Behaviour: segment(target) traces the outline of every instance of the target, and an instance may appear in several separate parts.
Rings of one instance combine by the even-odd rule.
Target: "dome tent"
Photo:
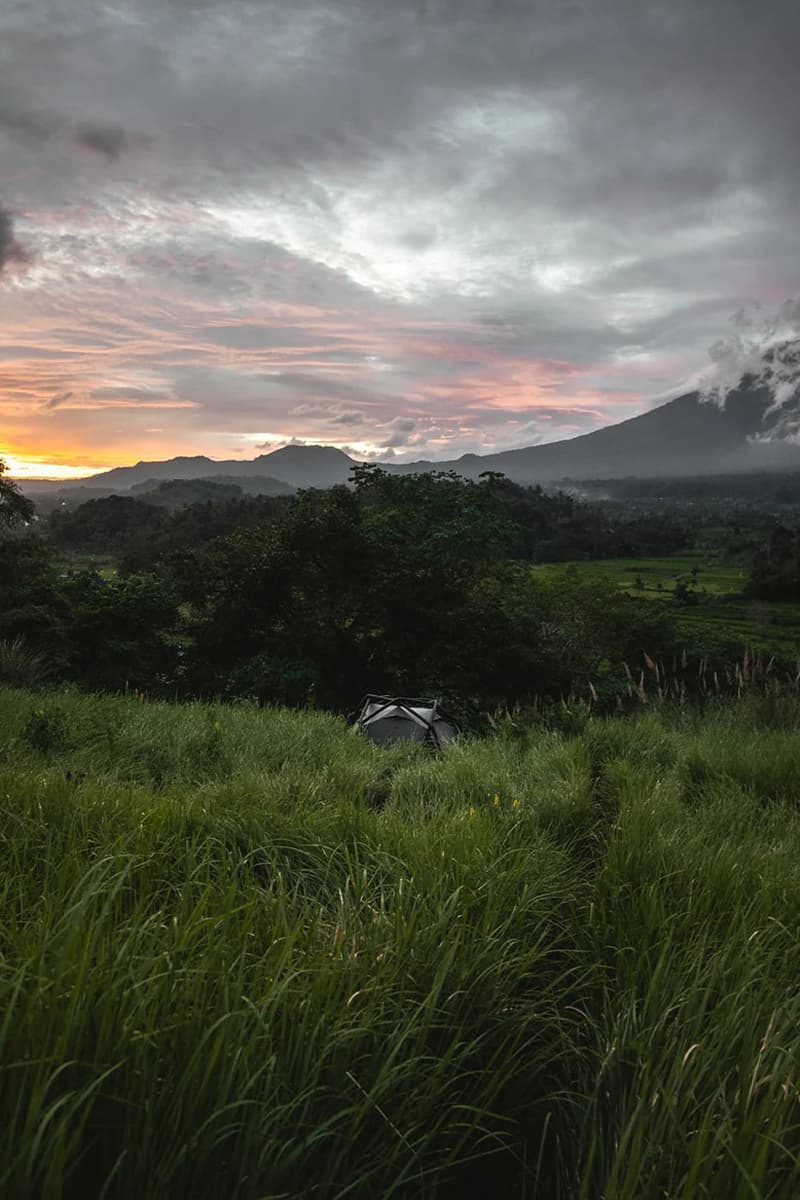
[[[439,748],[451,742],[458,732],[458,726],[442,717],[437,700],[416,698],[367,695],[363,702],[355,724],[378,746],[408,741],[425,742]]]

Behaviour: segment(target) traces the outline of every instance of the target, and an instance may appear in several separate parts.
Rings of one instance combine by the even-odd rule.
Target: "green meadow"
[[[277,1200],[281,1197],[479,1197],[659,1200],[786,1198],[800,1195],[800,700],[764,693],[700,710],[659,706],[630,719],[601,720],[579,711],[557,728],[506,720],[491,739],[464,739],[439,756],[415,747],[378,751],[337,718],[321,713],[5,690],[0,690],[0,1194],[11,1197]]]
[[[786,658],[795,658],[800,652],[800,605],[749,599],[741,595],[750,573],[746,566],[720,563],[713,551],[694,550],[683,554],[652,558],[625,558],[575,563],[581,578],[612,580],[627,594],[669,606],[674,613],[676,625],[690,646],[703,650],[727,643],[754,648]],[[697,593],[697,604],[679,607],[674,604],[673,589],[681,582]]]
[[[60,551],[57,560],[57,565],[60,570],[67,572],[76,572],[91,571],[95,572],[108,581],[118,575],[118,567],[116,559],[110,554],[73,551]]]

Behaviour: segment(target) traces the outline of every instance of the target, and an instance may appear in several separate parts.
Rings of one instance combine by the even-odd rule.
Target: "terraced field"
[[[668,605],[690,645],[700,647],[704,641],[715,643],[733,642],[785,657],[796,657],[800,652],[800,605],[789,603],[770,603],[745,598],[741,593],[749,574],[745,566],[722,564],[711,554],[700,550],[661,558],[619,559],[575,563],[578,569],[585,577],[610,579],[630,595]],[[693,605],[675,605],[674,587],[681,582],[697,593],[697,603]]]

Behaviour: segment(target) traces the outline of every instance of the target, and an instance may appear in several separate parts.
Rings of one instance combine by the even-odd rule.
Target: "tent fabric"
[[[437,700],[369,695],[364,700],[356,724],[375,744],[386,745],[404,741],[427,742],[440,747],[451,742],[458,732],[457,727],[441,716]]]

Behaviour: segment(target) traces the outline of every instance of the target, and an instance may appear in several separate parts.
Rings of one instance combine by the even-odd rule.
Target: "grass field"
[[[208,1198],[483,1197],[642,1200],[707,1197],[792,1199],[800,1193],[800,815],[800,701],[756,695],[706,711],[656,709],[633,721],[590,719],[570,737],[537,727],[457,744],[437,758],[414,747],[378,751],[328,715],[0,690],[0,1194],[11,1197]]]
[[[790,658],[800,655],[800,605],[788,603],[771,603],[746,599],[740,595],[750,573],[746,567],[721,564],[713,553],[695,551],[661,558],[619,559],[575,563],[583,577],[610,579],[629,594],[668,605],[688,642],[700,646],[709,636],[721,642],[730,641]],[[683,582],[698,593],[698,602],[695,606],[676,607],[672,595],[675,583]],[[644,587],[636,587],[638,579]]]
[[[58,556],[58,570],[71,572],[94,571],[106,579],[114,579],[118,573],[117,561],[112,555],[75,551],[61,551]]]
[[[593,578],[601,577],[611,579],[633,594],[650,596],[661,599],[669,598],[668,594],[678,581],[683,581],[711,597],[729,596],[739,594],[747,581],[750,571],[745,567],[720,564],[714,554],[701,551],[691,551],[683,554],[649,558],[631,559],[625,558],[576,563],[582,573]],[[638,577],[645,587],[638,590],[635,585]],[[693,569],[696,573],[696,582],[693,584]]]

